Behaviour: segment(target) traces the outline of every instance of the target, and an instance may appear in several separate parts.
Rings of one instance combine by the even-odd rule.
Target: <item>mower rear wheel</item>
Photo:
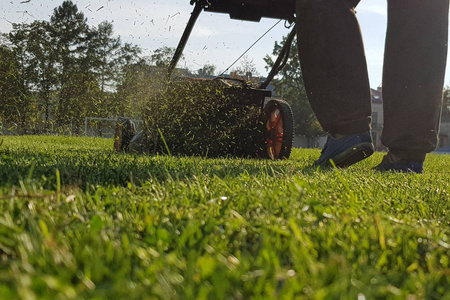
[[[131,140],[136,134],[136,129],[135,125],[131,119],[127,118],[119,118],[116,125],[114,140],[114,149],[119,152],[123,151],[127,151]]]
[[[279,159],[288,159],[291,153],[293,144],[293,114],[290,106],[285,100],[270,100],[264,108],[264,121],[266,126],[265,155],[266,157],[274,160]]]

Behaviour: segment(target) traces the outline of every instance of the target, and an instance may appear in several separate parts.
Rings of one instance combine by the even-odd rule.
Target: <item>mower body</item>
[[[194,4],[200,3],[205,11],[219,13],[228,13],[232,19],[234,19],[259,22],[263,17],[269,18],[284,19],[292,22],[294,21],[295,7],[295,0],[195,0],[190,2]]]
[[[259,22],[262,17],[284,19],[293,22],[295,18],[295,0],[191,0],[191,4],[195,5],[194,9],[170,64],[168,70],[165,87],[157,96],[149,100],[148,105],[143,113],[144,121],[144,132],[135,134],[131,120],[122,120],[118,122],[115,147],[117,151],[156,153],[164,153],[184,155],[219,156],[245,156],[278,159],[289,158],[293,142],[293,118],[292,111],[288,103],[279,99],[272,99],[272,94],[266,87],[279,70],[283,60],[288,58],[289,45],[295,34],[295,27],[282,51],[266,81],[253,88],[242,80],[219,78],[209,80],[190,78],[177,78],[172,76],[197,19],[202,11],[221,13],[227,13],[234,19]]]

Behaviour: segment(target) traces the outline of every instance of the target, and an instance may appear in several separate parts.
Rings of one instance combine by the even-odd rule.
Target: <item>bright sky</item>
[[[114,32],[121,37],[123,41],[139,45],[145,50],[145,54],[149,55],[154,50],[163,46],[176,47],[191,13],[193,7],[189,4],[190,0],[73,0],[80,10],[85,13],[89,25],[95,26],[102,21],[107,20],[114,23]],[[201,68],[204,64],[214,64],[219,72],[223,71],[241,55],[248,47],[278,21],[271,19],[264,19],[259,23],[231,20],[227,14],[213,14],[204,12],[200,16],[185,51],[185,61],[179,64],[194,70]],[[364,37],[371,87],[375,88],[381,84],[384,41],[386,26],[386,0],[362,0],[357,9],[357,14]],[[54,8],[61,4],[63,0],[7,0],[0,3],[0,32],[5,33],[11,31],[11,23],[29,23],[35,20],[49,20]],[[253,48],[247,54],[253,61],[260,75],[266,75],[265,64],[262,57],[272,52],[275,41],[280,41],[283,35],[287,35],[289,30],[284,27],[284,22],[281,22]],[[449,84],[450,72],[447,70],[446,84]]]

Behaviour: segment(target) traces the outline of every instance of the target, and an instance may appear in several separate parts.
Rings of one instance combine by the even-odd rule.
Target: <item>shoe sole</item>
[[[348,149],[332,158],[333,161],[336,167],[344,168],[352,165],[372,155],[374,152],[373,144],[368,142],[367,143],[363,143],[356,145],[349,149]],[[321,165],[324,166],[331,166],[331,162],[328,161]]]

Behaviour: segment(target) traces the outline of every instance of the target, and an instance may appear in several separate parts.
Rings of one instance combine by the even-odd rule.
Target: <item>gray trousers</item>
[[[433,151],[437,145],[447,53],[449,0],[388,0],[388,18],[383,73],[383,87],[384,126],[382,134],[382,143],[395,154],[408,159],[423,160],[426,153]],[[323,129],[331,134],[353,134],[370,130],[371,112],[371,98],[364,47],[358,22],[355,15],[356,0],[297,0],[297,37],[300,60],[306,91],[312,107]]]

